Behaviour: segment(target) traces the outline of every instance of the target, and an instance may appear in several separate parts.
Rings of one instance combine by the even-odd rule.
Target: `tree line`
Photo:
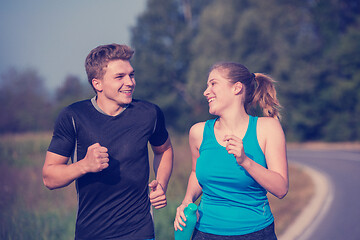
[[[283,107],[281,119],[288,141],[360,141],[360,3],[356,0],[263,0],[148,0],[146,9],[137,19],[136,25],[131,29],[131,46],[136,50],[132,63],[136,71],[137,85],[134,98],[142,98],[156,103],[163,109],[168,127],[181,133],[186,133],[192,124],[209,118],[208,106],[202,93],[205,89],[208,70],[213,63],[220,61],[235,61],[244,64],[253,72],[261,72],[271,75],[277,82],[278,96]],[[74,101],[90,97],[94,94],[88,83],[75,76],[68,76],[61,87],[51,96],[36,71],[31,69],[20,72],[15,69],[11,69],[0,77],[0,93],[1,103],[0,133],[50,130],[60,109]]]
[[[61,109],[75,101],[85,99],[94,95],[90,86],[79,78],[75,76],[70,75],[65,78],[62,85],[52,93],[45,87],[44,79],[40,77],[37,71],[33,69],[28,69],[20,71],[14,68],[11,68],[1,75],[0,82],[0,110],[1,114],[0,123],[0,134],[17,133],[43,131],[48,131],[52,130],[55,120]]]
[[[253,72],[262,72],[270,75],[276,80],[279,99],[283,106],[282,121],[288,140],[297,141],[354,141],[360,138],[360,3],[356,0],[198,0],[149,0],[145,12],[138,18],[136,26],[132,30],[132,43],[136,51],[134,61],[135,68],[141,70],[136,73],[140,86],[147,86],[137,91],[139,96],[159,103],[167,115],[169,124],[186,132],[192,123],[208,119],[208,108],[202,93],[205,89],[208,70],[213,63],[220,61],[235,61],[244,64]]]

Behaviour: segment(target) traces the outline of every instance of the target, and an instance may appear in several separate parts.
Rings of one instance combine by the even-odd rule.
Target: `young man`
[[[152,218],[150,213],[151,203],[156,209],[165,207],[167,203],[165,195],[173,164],[173,151],[162,111],[154,104],[132,98],[135,86],[134,71],[130,63],[134,51],[126,45],[111,44],[99,46],[91,51],[87,57],[85,64],[88,80],[96,93],[95,97],[91,99],[74,103],[63,110],[56,121],[53,137],[47,152],[43,170],[43,182],[50,189],[65,187],[75,180],[79,205],[76,224],[75,239],[118,239],[135,240],[154,239],[154,230]],[[156,179],[149,184],[148,142],[150,142],[154,155],[154,168]],[[73,158],[72,163],[68,164],[69,157]],[[150,195],[148,186],[151,190]]]

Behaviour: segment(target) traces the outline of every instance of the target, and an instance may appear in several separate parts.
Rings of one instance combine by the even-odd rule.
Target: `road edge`
[[[333,199],[333,190],[331,182],[329,177],[324,173],[320,171],[310,167],[304,164],[296,162],[292,162],[291,164],[304,170],[311,178],[314,184],[315,192],[314,190],[314,195],[307,206],[304,208],[300,214],[295,220],[285,231],[285,232],[278,237],[279,240],[306,240],[316,228],[321,221],[328,210],[330,206]]]

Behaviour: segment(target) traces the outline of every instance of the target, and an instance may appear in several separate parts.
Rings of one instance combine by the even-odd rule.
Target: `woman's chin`
[[[209,114],[213,115],[217,115],[215,110],[212,110],[210,107],[209,110]]]

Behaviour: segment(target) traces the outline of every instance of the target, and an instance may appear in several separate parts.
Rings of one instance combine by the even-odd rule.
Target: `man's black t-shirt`
[[[109,167],[98,173],[88,173],[76,180],[76,185],[79,205],[76,226],[75,239],[123,239],[132,240],[154,238],[154,231],[152,219],[150,212],[150,204],[148,194],[149,166],[148,151],[148,142],[155,146],[163,145],[168,137],[163,114],[157,106],[148,102],[137,100],[133,100],[122,113],[116,116],[105,115],[98,106],[94,98],[91,100],[87,100],[75,103],[64,109],[60,114],[56,122],[52,139],[48,151],[67,157],[72,156],[72,161],[78,161],[84,158],[88,147],[96,142],[108,149],[109,159]]]

